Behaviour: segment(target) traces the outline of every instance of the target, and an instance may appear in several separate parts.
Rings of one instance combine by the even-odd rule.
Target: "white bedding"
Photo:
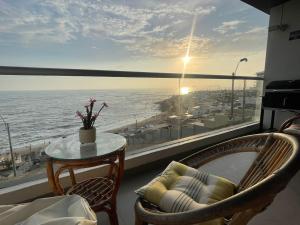
[[[23,204],[15,205],[0,205],[0,224],[3,225],[67,225],[96,225],[97,221],[95,213],[90,209],[89,205],[86,200],[81,197],[77,195],[71,195],[67,196],[61,196],[48,198],[44,198],[38,199],[32,202]]]

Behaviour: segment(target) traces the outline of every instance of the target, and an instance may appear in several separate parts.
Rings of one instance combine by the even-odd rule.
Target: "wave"
[[[81,90],[73,91],[20,91],[0,92],[0,113],[10,125],[11,135],[13,147],[21,147],[32,143],[45,142],[50,141],[62,136],[68,136],[77,132],[81,125],[81,121],[75,117],[75,112],[79,110],[83,111],[85,102],[91,97],[96,97],[100,102],[105,101],[109,106],[103,112],[96,122],[95,126],[101,131],[106,131],[115,129],[130,124],[135,123],[136,120],[140,121],[160,113],[157,102],[170,97],[173,93],[168,90],[140,90],[94,91]],[[6,130],[0,128],[0,153],[8,149]]]

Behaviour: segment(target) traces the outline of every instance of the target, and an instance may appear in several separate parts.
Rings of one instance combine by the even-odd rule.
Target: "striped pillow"
[[[161,175],[157,177],[149,183],[135,191],[139,196],[160,207],[161,210],[172,213],[181,212],[204,207],[208,205],[232,196],[234,193],[236,188],[235,184],[224,178],[220,177],[200,171],[177,162],[173,161],[168,166]],[[202,225],[206,224],[215,225],[223,224],[224,222],[223,218],[210,221],[208,223],[202,223]]]

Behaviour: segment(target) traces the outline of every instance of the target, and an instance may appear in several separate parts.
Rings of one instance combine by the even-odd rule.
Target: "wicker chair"
[[[266,133],[262,134],[251,135],[230,140],[207,148],[189,156],[181,161],[181,162],[194,168],[198,168],[207,163],[222,156],[239,152],[257,152],[256,158],[238,185],[236,194],[226,199],[210,205],[204,208],[178,213],[166,213],[161,211],[156,207],[148,203],[142,199],[138,198],[135,205],[136,225],[144,225],[148,224],[163,225],[183,225],[196,224],[214,219],[223,217],[226,218],[226,224],[235,225],[241,225],[246,224],[257,214],[265,209],[273,200],[277,193],[284,189],[292,177],[295,175],[299,168],[300,160],[299,148],[297,139],[289,135],[280,133]]]
[[[300,120],[300,114],[298,114],[288,119],[283,123],[279,129],[279,132],[287,133],[288,134],[292,134],[299,138],[300,134],[300,124],[295,124],[295,121]]]

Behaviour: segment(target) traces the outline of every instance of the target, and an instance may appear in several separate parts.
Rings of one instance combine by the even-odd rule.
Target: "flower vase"
[[[96,138],[96,129],[97,128],[93,127],[89,129],[84,129],[84,127],[81,127],[79,130],[79,139],[80,143],[84,144],[87,143],[91,143],[95,142]]]

